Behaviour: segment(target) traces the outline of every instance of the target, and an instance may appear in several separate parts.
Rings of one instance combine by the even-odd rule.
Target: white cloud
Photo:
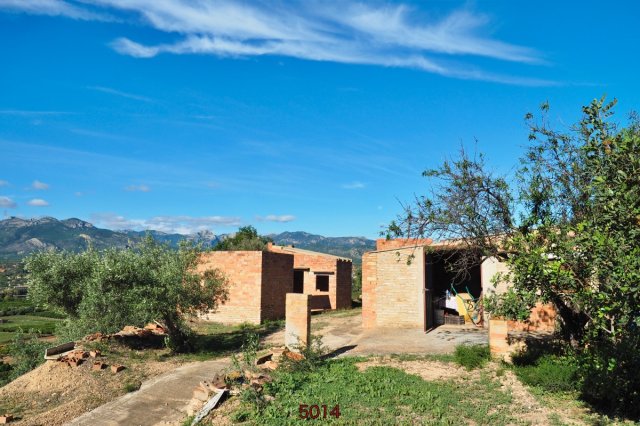
[[[0,196],[0,207],[3,208],[15,208],[18,206],[17,205],[11,198],[4,196]]]
[[[98,226],[118,230],[128,229],[141,231],[142,230],[155,230],[168,233],[191,234],[199,231],[210,230],[214,227],[221,226],[239,226],[241,223],[241,219],[237,217],[215,216],[194,217],[182,215],[176,216],[157,216],[146,219],[135,219],[129,218],[113,213],[96,213],[91,216],[91,221]]]
[[[146,185],[142,184],[140,185],[130,185],[124,188],[126,190],[124,191],[135,192],[150,192],[151,188]]]
[[[41,15],[62,16],[80,20],[113,20],[109,16],[93,12],[84,7],[79,7],[62,0],[0,0],[0,8],[12,11]]]
[[[477,13],[466,7],[439,18],[421,16],[415,8],[404,4],[369,4],[348,0],[337,3],[323,2],[295,2],[284,5],[278,1],[242,2],[227,0],[190,1],[182,0],[86,0],[81,6],[60,0],[35,0],[47,7],[40,8],[19,0],[0,0],[0,8],[20,10],[30,13],[46,13],[86,19],[81,12],[94,13],[96,7],[118,13],[129,12],[139,17],[144,24],[173,36],[174,40],[162,44],[152,45],[122,37],[114,40],[110,46],[119,53],[140,58],[150,58],[162,53],[181,54],[208,54],[224,57],[246,57],[268,55],[277,55],[309,60],[394,67],[411,68],[455,78],[481,80],[522,85],[552,85],[557,83],[540,79],[499,75],[475,68],[469,64],[468,57],[473,56],[527,64],[539,64],[544,62],[539,52],[531,48],[501,41],[491,37],[492,21],[487,15]],[[129,94],[102,87],[107,92],[124,96]]]
[[[341,185],[343,189],[361,189],[365,188],[366,185],[363,183],[357,181]]]
[[[27,202],[28,205],[38,207],[44,207],[49,206],[49,203],[45,200],[37,198],[33,199],[32,199]]]
[[[260,216],[255,217],[258,221],[277,222],[283,223],[295,221],[296,217],[292,215],[268,215],[264,217]]]
[[[129,93],[106,87],[98,86],[91,86],[87,88],[89,89],[109,94],[139,101],[148,102],[152,102],[152,99],[144,96]]]
[[[7,186],[9,186],[9,182],[5,180],[0,180],[0,187]]]
[[[34,180],[31,186],[33,189],[40,190],[46,190],[50,188],[50,185],[40,181],[36,180]]]

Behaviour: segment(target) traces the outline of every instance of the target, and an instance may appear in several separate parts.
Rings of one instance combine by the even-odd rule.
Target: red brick
[[[126,367],[122,365],[112,365],[111,368],[111,372],[115,374],[125,369]]]

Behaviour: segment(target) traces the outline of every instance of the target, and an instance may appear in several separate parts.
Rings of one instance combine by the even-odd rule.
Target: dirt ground
[[[46,363],[8,384],[0,389],[0,400],[4,407],[13,407],[11,411],[18,419],[15,425],[43,425],[52,426],[61,425],[78,416],[122,395],[127,393],[126,384],[137,388],[145,380],[176,368],[177,364],[173,362],[158,362],[150,361],[143,364],[130,365],[123,371],[113,374],[109,368],[99,371],[92,371],[89,361],[77,367],[71,367],[65,363],[54,361],[47,361]]]
[[[328,313],[312,316],[312,335],[321,336],[324,346],[332,350],[338,350],[341,354],[350,355],[408,354],[446,354],[453,353],[457,344],[488,344],[488,333],[486,329],[470,326],[456,326],[450,325],[438,327],[427,333],[419,329],[395,328],[383,328],[364,330],[362,327],[361,310],[348,311]],[[270,335],[264,342],[268,345],[281,345],[284,340],[284,330]]]

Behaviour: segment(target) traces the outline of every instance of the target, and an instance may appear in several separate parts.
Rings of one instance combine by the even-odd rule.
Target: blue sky
[[[425,191],[428,185],[420,173],[456,152],[461,144],[485,152],[489,163],[498,171],[510,171],[527,141],[523,115],[548,99],[554,124],[566,128],[579,118],[580,106],[603,94],[618,98],[618,120],[640,105],[637,46],[640,9],[636,2],[585,2],[443,1],[396,2],[308,1],[52,0],[0,0],[0,215],[78,217],[108,228],[156,229],[184,233],[207,228],[219,234],[250,223],[263,233],[300,230],[332,236],[359,235],[372,237],[400,211],[399,203]]]

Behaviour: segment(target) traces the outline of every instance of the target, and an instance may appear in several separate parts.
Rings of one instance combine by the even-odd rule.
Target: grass
[[[27,330],[32,329],[37,330],[42,334],[51,334],[54,332],[56,325],[60,320],[56,318],[50,318],[33,315],[16,315],[10,316],[0,317],[2,319],[8,321],[4,323],[0,323],[0,333],[15,333],[18,329]]]
[[[329,411],[338,405],[341,412],[339,423],[386,424],[454,424],[501,425],[511,424],[515,421],[510,412],[511,395],[501,390],[499,384],[483,374],[479,380],[469,381],[462,384],[451,382],[429,382],[395,368],[387,367],[372,367],[362,372],[358,370],[355,364],[359,359],[343,358],[328,361],[311,371],[280,371],[275,374],[275,380],[265,386],[265,392],[277,398],[259,412],[251,409],[247,403],[233,416],[239,420],[246,419],[252,423],[273,425],[294,424],[299,421],[299,404],[327,405]],[[321,422],[337,422],[334,417],[329,416]]]
[[[454,358],[457,363],[469,370],[482,367],[490,360],[491,356],[488,345],[457,345],[455,349]]]
[[[203,360],[217,357],[230,355],[240,350],[248,335],[253,334],[263,337],[284,328],[284,320],[267,321],[259,325],[252,324],[228,325],[202,322],[194,326],[195,336],[195,351],[191,353],[178,355],[181,358],[189,361],[196,360]]]

